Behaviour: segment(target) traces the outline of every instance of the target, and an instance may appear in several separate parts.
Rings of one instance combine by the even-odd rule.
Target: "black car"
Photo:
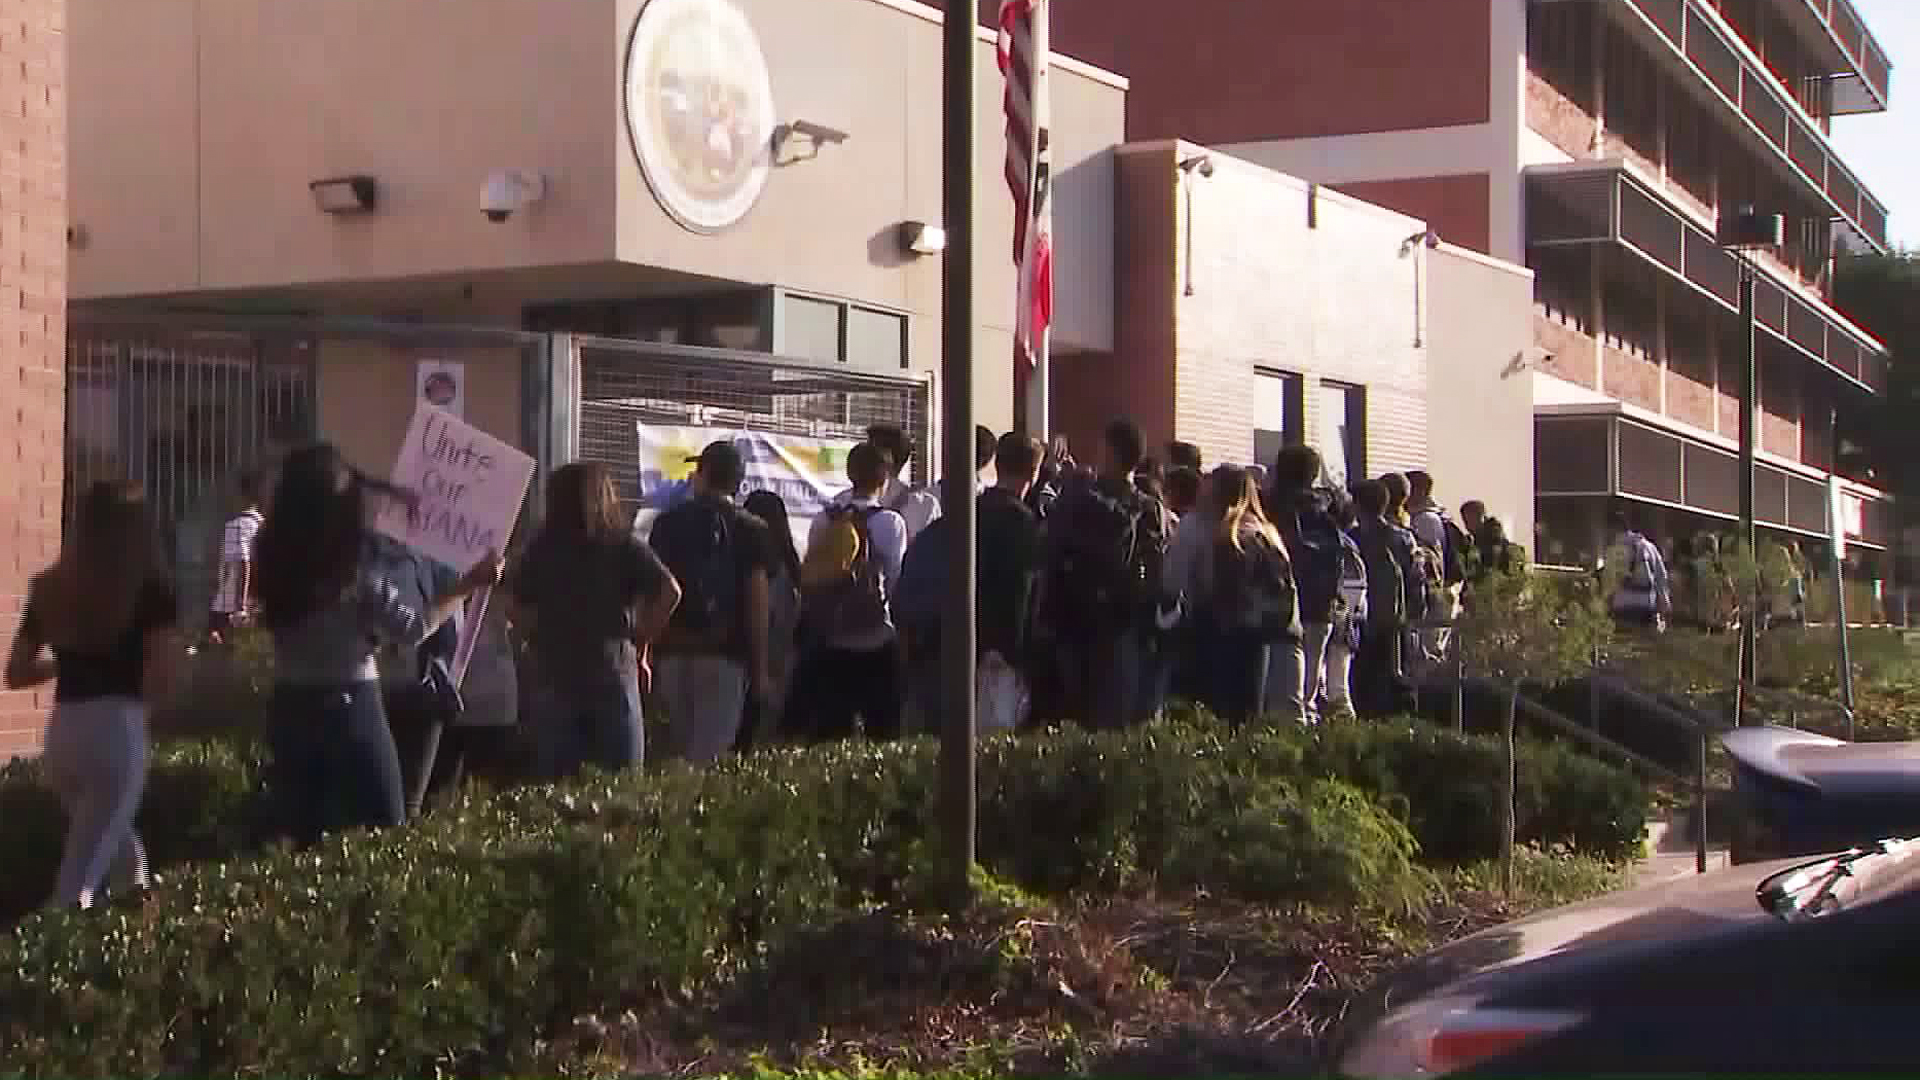
[[[1478,934],[1438,950],[1376,990],[1344,1041],[1338,1067],[1346,1077],[1611,1075],[1636,1074],[1892,1072],[1920,1076],[1920,1044],[1905,1025],[1920,1022],[1920,840],[1883,841],[1826,857],[1741,866],[1628,891],[1543,913]]]

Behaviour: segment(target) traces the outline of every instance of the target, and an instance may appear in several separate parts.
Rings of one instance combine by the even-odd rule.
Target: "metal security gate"
[[[404,364],[410,374],[418,359],[460,360],[508,372],[490,381],[497,420],[502,383],[512,385],[522,413],[511,427],[494,433],[545,458],[536,409],[547,407],[552,335],[483,328],[315,320],[161,315],[147,321],[83,319],[69,325],[64,508],[69,523],[79,494],[96,480],[131,480],[144,485],[159,522],[161,543],[188,612],[202,612],[211,593],[219,528],[236,507],[237,483],[248,470],[270,469],[286,451],[319,437],[339,439],[343,433],[320,431],[321,366],[343,363],[351,381],[380,364]],[[357,410],[337,400],[329,413],[351,421]]]
[[[162,528],[163,555],[179,570],[188,591],[209,571],[197,556],[204,539],[230,509],[240,473],[259,464],[276,448],[313,438],[315,426],[314,381],[309,354],[295,347],[275,348],[256,337],[241,333],[77,328],[69,335],[63,519],[70,522],[78,497],[92,481],[129,479],[143,485]]]
[[[593,337],[576,337],[579,360],[578,458],[604,464],[612,471],[629,515],[637,509],[639,486],[636,424],[710,426],[814,437],[860,439],[870,424],[897,423],[912,436],[923,460],[932,460],[930,387],[925,378],[902,373],[879,373],[760,354]]]

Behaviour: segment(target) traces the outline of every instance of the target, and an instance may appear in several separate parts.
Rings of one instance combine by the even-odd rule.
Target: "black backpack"
[[[1214,541],[1210,607],[1222,628],[1256,633],[1265,641],[1297,640],[1302,632],[1299,596],[1293,571],[1282,548],[1262,538],[1246,539],[1238,550],[1224,538]]]
[[[1131,613],[1147,599],[1142,531],[1144,515],[1152,509],[1132,491],[1118,497],[1095,484],[1079,491],[1073,499],[1063,525],[1062,555],[1057,567],[1059,603],[1065,616],[1082,625],[1096,626]]]
[[[670,622],[670,639],[683,643],[719,646],[729,644],[741,623],[742,603],[740,572],[735,547],[738,511],[730,505],[713,499],[696,498],[668,510],[656,520],[651,531],[651,546],[682,587],[683,597]]]
[[[1364,563],[1358,547],[1328,512],[1317,510],[1298,511],[1295,518],[1299,550],[1291,553],[1302,618],[1310,622],[1328,623],[1343,605],[1342,582],[1357,574],[1364,581]]]

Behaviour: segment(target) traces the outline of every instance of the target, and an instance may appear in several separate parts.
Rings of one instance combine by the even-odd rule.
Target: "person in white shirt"
[[[215,589],[209,608],[209,636],[219,644],[232,629],[244,623],[253,603],[252,580],[252,549],[264,519],[260,506],[260,477],[250,472],[241,479],[240,487],[244,508],[223,526]]]
[[[902,679],[900,644],[887,599],[897,583],[909,538],[908,519],[880,499],[892,471],[888,452],[873,443],[862,443],[849,452],[847,469],[853,488],[811,526],[803,570],[802,626],[806,641],[787,700],[787,726],[818,742],[851,737],[856,717],[864,720],[868,738],[893,739],[901,735]],[[854,522],[867,548],[863,562],[843,526]],[[813,579],[837,568],[841,580]],[[855,578],[847,581],[844,572],[850,564],[856,568]],[[877,608],[867,583],[878,585]],[[877,568],[877,583],[861,574]]]
[[[930,487],[908,483],[902,476],[908,475],[913,462],[914,449],[911,441],[900,426],[893,424],[875,424],[867,429],[867,442],[885,453],[890,461],[888,477],[876,497],[876,501],[900,514],[906,525],[908,542],[941,515],[941,504],[937,493]],[[846,492],[834,501],[844,506],[852,494]]]
[[[1411,470],[1405,474],[1410,488],[1407,509],[1409,517],[1408,526],[1421,545],[1439,554],[1448,579],[1444,581],[1445,595],[1440,605],[1445,610],[1429,610],[1429,620],[1450,619],[1457,617],[1461,583],[1451,579],[1452,564],[1445,511],[1433,498],[1434,480],[1428,472]],[[1415,636],[1416,656],[1426,663],[1436,662],[1447,655],[1451,639],[1451,626],[1426,626],[1418,629]]]

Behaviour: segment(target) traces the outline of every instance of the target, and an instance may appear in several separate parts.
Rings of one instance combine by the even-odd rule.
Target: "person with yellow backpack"
[[[888,600],[899,577],[908,538],[908,523],[902,512],[883,503],[882,492],[894,473],[889,453],[869,441],[853,447],[846,462],[852,489],[814,521],[801,567],[801,634],[804,641],[788,702],[787,727],[817,742],[849,738],[860,719],[869,738],[892,739],[900,736],[903,680],[898,636]]]

